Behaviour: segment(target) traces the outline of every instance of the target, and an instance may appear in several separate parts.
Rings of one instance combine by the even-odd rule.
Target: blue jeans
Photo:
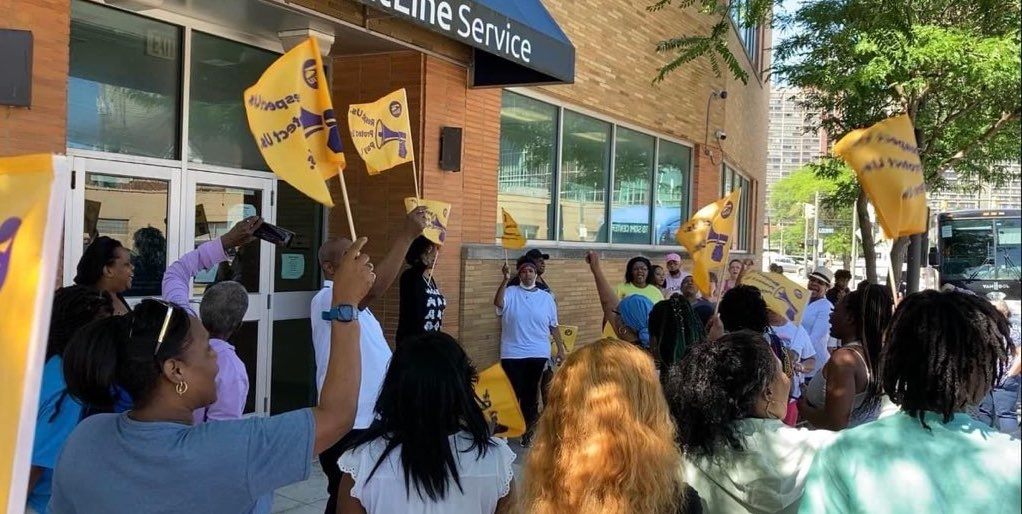
[[[979,407],[978,420],[992,427],[997,428],[1000,432],[1019,435],[1019,423],[1016,410],[1020,399],[1020,384],[1022,384],[1022,376],[1017,375],[1005,379],[1001,385],[993,389],[984,399]]]

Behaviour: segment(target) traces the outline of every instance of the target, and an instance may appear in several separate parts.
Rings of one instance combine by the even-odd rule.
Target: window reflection
[[[269,171],[249,130],[242,100],[243,91],[257,81],[265,69],[279,56],[271,52],[198,32],[192,31],[192,41],[189,110],[189,161],[232,167]]]
[[[167,264],[167,237],[168,181],[86,173],[83,246],[87,245],[98,236],[107,236],[117,240],[130,251],[134,272],[131,288],[124,292],[125,296],[157,296],[161,294],[162,280]]]
[[[504,208],[514,217],[523,233],[529,239],[553,239],[552,229],[553,211],[552,196],[556,154],[556,128],[557,107],[510,92],[503,92],[501,122],[500,161],[498,175],[498,221],[501,220],[500,209]],[[498,226],[498,237],[502,231]]]
[[[563,119],[563,146],[561,174],[561,239],[567,241],[607,242],[607,233],[602,230],[606,215],[606,192],[609,173],[611,141],[611,124],[566,110]]]
[[[179,158],[178,132],[180,121],[179,103],[181,29],[177,27],[84,1],[74,1],[72,5],[71,37],[67,113],[67,143],[69,148],[84,149],[171,159]]]
[[[654,221],[654,243],[664,245],[677,245],[675,234],[681,223],[688,218],[689,211],[688,192],[688,179],[691,167],[691,149],[685,146],[660,139],[656,179]]]
[[[649,192],[654,160],[655,141],[653,137],[629,129],[618,127],[615,138],[615,167],[611,219],[612,234],[611,241],[615,243],[638,244],[647,244],[651,243],[650,230],[650,205]]]
[[[198,184],[196,188],[196,216],[194,249],[208,241],[219,238],[238,222],[250,216],[261,216],[262,197],[263,191],[257,190]],[[201,296],[207,286],[220,281],[231,280],[241,283],[250,294],[259,292],[260,276],[260,262],[261,244],[258,239],[238,248],[235,256],[216,267],[199,273],[194,280],[193,295]]]

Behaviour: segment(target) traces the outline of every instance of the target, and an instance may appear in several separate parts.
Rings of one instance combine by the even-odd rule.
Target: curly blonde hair
[[[605,514],[657,514],[678,512],[684,490],[681,453],[675,442],[675,429],[652,358],[635,345],[608,338],[583,347],[570,354],[551,382],[546,405],[537,425],[536,436],[524,469],[524,488],[518,505],[521,512],[532,514],[596,513]]]

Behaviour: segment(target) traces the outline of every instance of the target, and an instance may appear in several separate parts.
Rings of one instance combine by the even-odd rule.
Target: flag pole
[[[352,241],[356,240],[357,236],[355,231],[346,184],[343,169],[339,168],[338,178],[340,183],[343,201],[347,218]]]
[[[420,199],[422,198],[419,187],[419,182],[418,178],[417,165],[415,160],[413,158],[412,163],[413,179],[415,191],[416,199]]]
[[[429,275],[427,279],[427,287],[431,283],[435,270],[439,256],[440,248],[438,248],[430,271]]]

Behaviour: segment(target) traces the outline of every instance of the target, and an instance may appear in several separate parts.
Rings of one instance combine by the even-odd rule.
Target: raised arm
[[[391,248],[376,269],[376,280],[372,288],[358,304],[359,309],[365,309],[376,299],[383,296],[397,278],[403,266],[405,256],[413,240],[421,234],[428,223],[426,207],[420,206],[408,213],[405,224],[400,233],[395,236]]]
[[[607,280],[600,267],[599,254],[593,250],[586,253],[586,260],[594,277],[604,316],[604,319],[609,320],[614,318],[619,301],[619,299],[613,288]]]
[[[315,453],[320,453],[334,444],[351,430],[355,418],[361,379],[361,363],[359,343],[360,332],[359,321],[346,322],[331,321],[331,346],[326,374],[318,405],[312,408],[315,424]],[[332,305],[346,305],[355,306],[367,294],[376,278],[368,256],[360,252],[366,242],[366,238],[359,238],[337,259],[332,294]]]
[[[226,251],[230,248],[246,244],[255,238],[251,235],[263,222],[261,218],[253,216],[239,222],[228,232],[216,240],[204,243],[198,248],[185,254],[167,268],[164,274],[162,284],[162,295],[165,300],[183,308],[193,315],[196,314],[189,304],[191,279],[201,270],[209,269],[228,259]]]
[[[507,263],[503,264],[501,269],[502,273],[502,279],[495,294],[493,302],[494,305],[497,309],[502,311],[504,307],[505,292],[510,278],[510,273]]]

